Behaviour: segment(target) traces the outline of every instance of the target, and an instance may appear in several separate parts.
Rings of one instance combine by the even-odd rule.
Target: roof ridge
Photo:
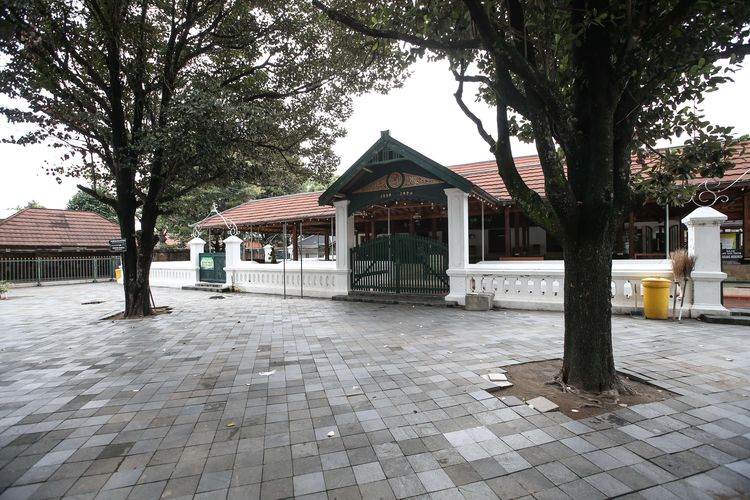
[[[272,199],[276,199],[285,198],[304,195],[310,195],[323,193],[325,191],[322,190],[318,191],[308,191],[274,196],[262,198],[257,198],[246,201],[239,205],[230,208],[220,212],[223,213],[227,211],[238,207],[256,202]]]
[[[490,162],[495,162],[495,159],[488,159],[479,161],[463,163],[447,166],[447,168],[452,169],[454,168],[474,165]],[[532,158],[538,158],[538,154],[527,154],[529,155],[513,156],[514,161],[523,159]]]

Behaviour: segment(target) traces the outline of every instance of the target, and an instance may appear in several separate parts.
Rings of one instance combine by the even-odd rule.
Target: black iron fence
[[[120,256],[88,256],[82,257],[72,256],[70,257],[42,257],[0,258],[0,281],[8,281],[14,283],[32,283],[41,284],[45,282],[66,281],[107,281],[115,278],[115,271],[120,264]]]

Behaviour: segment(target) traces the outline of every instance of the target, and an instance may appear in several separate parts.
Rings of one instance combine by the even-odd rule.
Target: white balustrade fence
[[[299,267],[299,261],[287,261],[286,271],[281,263],[273,264],[261,264],[243,261],[233,268],[226,268],[228,278],[233,284],[235,290],[243,292],[273,294],[283,294],[286,281],[286,294],[290,296],[304,296],[330,298],[335,295],[347,293],[346,289],[337,289],[337,275],[348,277],[348,271],[335,270],[335,262],[323,262],[312,260],[304,260],[302,272]]]
[[[484,262],[467,266],[464,270],[450,270],[449,274],[453,277],[462,276],[465,281],[466,293],[492,293],[495,307],[507,308],[562,311],[564,303],[564,261],[520,261],[518,262]],[[613,313],[628,313],[643,305],[641,280],[645,278],[660,277],[672,280],[671,263],[667,260],[614,260],[613,265],[611,287]],[[462,304],[460,295],[451,290],[451,294]]]
[[[494,307],[522,309],[562,311],[564,306],[564,261],[505,261],[468,264],[465,251],[468,246],[468,234],[466,230],[467,194],[451,189],[446,191],[448,200],[449,238],[449,270],[450,292],[446,298],[464,305],[467,293],[493,293]],[[225,282],[238,291],[296,296],[330,297],[349,292],[349,266],[348,253],[343,252],[336,262],[303,259],[301,270],[299,261],[273,264],[240,261],[240,239],[231,237],[226,240],[228,253]],[[685,294],[685,316],[695,317],[705,313],[728,315],[729,311],[721,305],[720,285],[726,275],[721,270],[719,229],[726,216],[710,208],[701,207],[682,219],[688,228],[688,252],[698,259]],[[641,279],[659,277],[672,280],[671,262],[666,260],[615,260],[612,265],[611,292],[613,313],[628,313],[643,305]],[[158,262],[151,265],[151,283],[155,286],[173,286],[194,285],[198,279],[198,260],[205,241],[197,238],[190,241],[191,260],[184,262]],[[337,209],[338,244],[347,249],[349,236],[353,237],[353,220],[346,211],[348,200],[335,202]]]
[[[232,285],[236,291],[253,293],[284,294],[284,280],[286,280],[286,293],[290,296],[304,296],[329,298],[338,294],[347,294],[347,289],[342,290],[340,285],[348,280],[348,271],[337,271],[333,261],[323,262],[312,260],[304,260],[302,272],[300,272],[299,261],[286,261],[286,272],[282,263],[272,264],[260,264],[255,262],[241,261],[232,267],[226,267],[227,283]],[[154,262],[151,267],[150,282],[152,286],[177,288],[194,285],[197,280],[197,268],[189,261],[177,262]]]
[[[150,272],[149,282],[152,286],[161,287],[181,288],[186,285],[193,285],[196,283],[197,269],[191,261],[172,261],[168,262],[152,262]]]
[[[518,262],[486,262],[469,265],[464,270],[448,270],[452,277],[461,276],[465,287],[465,293],[494,293],[494,306],[502,308],[563,311],[564,299],[564,265],[562,261],[522,261]],[[236,291],[279,295],[284,293],[284,282],[286,279],[286,294],[290,296],[304,296],[328,298],[348,291],[340,285],[348,280],[348,271],[335,269],[335,262],[324,262],[313,260],[304,260],[301,274],[298,261],[287,261],[286,272],[282,263],[266,264],[242,261],[233,267],[226,267],[227,280]],[[614,313],[627,313],[643,305],[641,279],[649,277],[672,278],[670,262],[666,260],[617,260],[613,262],[612,281],[612,304]],[[176,262],[152,262],[150,279],[153,286],[178,288],[187,285],[195,285],[198,270],[188,261]],[[463,299],[457,298],[458,302],[463,305]]]

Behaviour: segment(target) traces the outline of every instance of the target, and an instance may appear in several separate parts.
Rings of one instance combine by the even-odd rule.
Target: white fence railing
[[[227,274],[237,291],[254,293],[277,294],[284,294],[286,284],[286,294],[291,296],[330,297],[342,293],[346,294],[346,290],[337,290],[337,276],[348,277],[348,271],[336,271],[334,262],[323,262],[312,260],[305,260],[301,271],[298,261],[288,261],[285,269],[282,263],[272,264],[261,264],[244,261],[234,268],[226,268]]]
[[[179,288],[186,285],[194,285],[196,281],[197,269],[191,261],[171,261],[169,262],[152,262],[150,272],[149,281],[152,286]]]
[[[486,262],[470,265],[464,269],[447,271],[453,277],[461,277],[460,281],[452,279],[452,283],[463,283],[465,293],[493,293],[494,306],[501,308],[562,311],[564,302],[564,266],[562,261],[521,261],[517,262]],[[348,292],[342,285],[348,283],[348,271],[335,270],[335,262],[323,262],[312,259],[303,261],[303,268],[300,272],[299,261],[287,261],[285,270],[282,263],[266,264],[244,261],[233,267],[226,267],[227,282],[232,284],[234,289],[241,292],[282,295],[285,291],[290,296],[330,297]],[[614,260],[612,275],[612,304],[614,313],[627,313],[642,305],[642,291],[640,285],[642,278],[657,277],[671,279],[672,274],[669,260]],[[152,262],[150,279],[153,286],[172,287],[178,288],[185,285],[193,285],[196,281],[197,271],[190,261],[176,262]],[[462,290],[451,290],[451,294],[463,305]]]
[[[286,294],[290,296],[330,297],[347,292],[343,284],[347,283],[348,271],[337,271],[334,261],[303,260],[303,267],[300,272],[299,261],[287,261],[285,270],[283,263],[271,264],[261,264],[249,261],[242,261],[234,267],[226,267],[227,283],[232,285],[234,290],[242,292],[273,294],[283,294],[286,286]],[[152,286],[178,288],[195,284],[197,280],[197,268],[189,261],[155,262],[151,264],[150,281]]]
[[[502,308],[562,311],[564,302],[564,265],[562,261],[522,261],[491,263],[486,262],[470,265],[464,270],[449,270],[451,277],[464,277],[466,293],[493,293],[494,306]],[[611,288],[613,313],[627,313],[642,305],[641,279],[651,277],[672,278],[671,266],[669,260],[614,260],[613,264]]]

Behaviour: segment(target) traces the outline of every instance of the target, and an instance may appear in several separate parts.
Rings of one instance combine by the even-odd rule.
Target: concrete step
[[[726,324],[740,326],[750,326],[750,316],[744,315],[735,315],[734,313],[730,316],[706,315],[701,315],[699,319],[708,323]]]
[[[182,287],[183,290],[193,290],[210,292],[215,293],[222,293],[231,292],[231,286],[221,283],[208,283],[200,282],[193,285],[187,285]]]
[[[353,293],[348,295],[341,295],[333,296],[332,300],[342,301],[387,304],[415,305],[433,307],[455,307],[459,304],[454,301],[446,301],[443,296],[420,296],[414,295],[384,294],[373,294]]]

